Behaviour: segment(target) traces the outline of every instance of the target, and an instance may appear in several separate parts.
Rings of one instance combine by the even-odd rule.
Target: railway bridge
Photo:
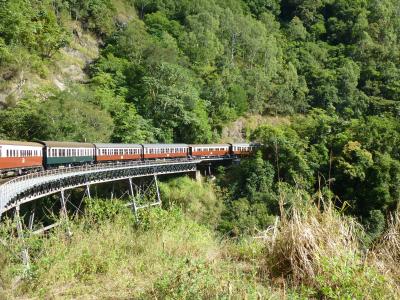
[[[136,161],[121,163],[90,165],[59,169],[45,171],[17,177],[0,185],[0,219],[3,214],[15,209],[18,213],[20,205],[54,194],[60,193],[61,201],[65,203],[65,191],[81,187],[86,187],[86,196],[90,197],[90,186],[101,183],[125,180],[129,182],[132,198],[134,194],[132,183],[132,178],[145,177],[153,177],[157,185],[157,176],[163,175],[185,173],[194,173],[198,171],[199,167],[209,166],[221,163],[230,163],[234,159],[230,157],[221,157],[223,158],[193,159],[175,159],[151,161]]]

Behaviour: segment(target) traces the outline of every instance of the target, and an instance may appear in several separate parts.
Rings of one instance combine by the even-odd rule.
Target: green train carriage
[[[93,164],[95,161],[95,148],[93,144],[89,143],[63,142],[51,141],[40,141],[45,146],[43,150],[43,163],[45,168],[48,169],[64,166],[68,167],[70,166],[86,164]]]

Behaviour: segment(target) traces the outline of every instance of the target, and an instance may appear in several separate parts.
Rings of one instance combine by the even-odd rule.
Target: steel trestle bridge
[[[63,196],[64,191],[81,187],[86,187],[90,197],[90,186],[96,184],[122,180],[126,179],[131,181],[132,178],[153,176],[171,174],[187,173],[196,172],[198,165],[206,163],[218,162],[232,160],[232,157],[224,157],[222,158],[186,159],[147,161],[134,161],[125,163],[121,163],[90,165],[51,170],[20,176],[0,185],[0,217],[4,213],[14,208],[18,210],[20,205],[54,194],[59,193]]]

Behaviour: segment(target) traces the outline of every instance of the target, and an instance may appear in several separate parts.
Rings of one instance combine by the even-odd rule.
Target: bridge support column
[[[157,197],[157,201],[156,205],[161,205],[161,197],[160,195],[158,183],[157,176],[158,175],[154,174],[154,180],[156,188]]]
[[[63,189],[61,189],[60,193],[61,195],[61,199],[60,197],[61,203],[61,220],[62,218],[65,223],[67,228],[67,234],[68,236],[72,236],[72,233],[69,226],[68,213],[66,203],[67,205],[67,199],[65,196],[65,190]]]
[[[31,213],[29,217],[28,229],[31,231],[33,230],[34,219],[35,217],[36,205],[36,201],[33,201],[31,207]]]
[[[17,229],[18,236],[21,240],[23,245],[22,253],[21,254],[23,263],[27,271],[30,267],[30,260],[28,250],[26,247],[24,238],[23,227],[20,216],[20,207],[18,204],[15,209],[15,218]]]
[[[193,178],[191,179],[198,181],[196,182],[201,182],[202,180],[202,175],[200,170],[195,170],[197,171],[194,171],[189,174],[190,178]]]
[[[160,206],[162,203],[159,188],[157,175],[153,173],[153,178],[151,182],[147,185],[141,186],[134,185],[132,178],[129,178],[129,190],[132,201],[129,205],[130,205],[135,215],[136,221],[139,222],[139,218],[138,211],[144,208],[149,208],[153,206]],[[142,203],[141,199],[142,200],[146,200],[148,196],[152,197],[156,197],[156,202],[150,203]],[[153,193],[154,189],[150,189],[154,186],[155,187],[155,194]],[[133,190],[135,186],[135,191]]]
[[[136,222],[138,222],[137,205],[136,207],[135,194],[134,192],[132,178],[130,178],[128,179],[129,183],[129,187],[130,195],[132,200],[131,207],[135,216]]]
[[[90,184],[86,185],[86,194],[89,199],[91,199]]]

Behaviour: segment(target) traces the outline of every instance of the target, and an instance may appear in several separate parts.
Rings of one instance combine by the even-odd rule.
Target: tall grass
[[[374,263],[381,272],[387,274],[391,277],[393,286],[396,286],[398,291],[400,290],[400,268],[399,270],[400,262],[400,211],[399,208],[394,215],[390,217],[387,231],[383,235],[374,246],[372,251],[369,256],[370,260]]]
[[[265,242],[264,258],[260,268],[274,280],[283,280],[287,286],[293,288],[305,297],[332,299],[395,299],[400,295],[396,286],[392,285],[391,277],[385,272],[376,267],[375,261],[368,261],[366,253],[362,249],[360,242],[365,234],[362,227],[354,219],[341,215],[332,205],[327,204],[323,210],[312,205],[301,209],[294,207],[290,213],[290,217],[283,217],[275,226],[264,232],[258,237]],[[392,249],[396,246],[391,243],[387,248]]]

